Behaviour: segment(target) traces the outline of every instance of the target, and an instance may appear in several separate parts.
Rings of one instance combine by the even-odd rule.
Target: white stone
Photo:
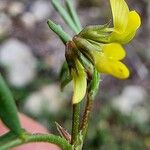
[[[4,13],[0,13],[0,37],[5,35],[8,34],[8,33],[11,29],[12,25],[12,21],[9,16]]]
[[[23,2],[15,1],[11,2],[10,3],[10,4],[8,8],[8,11],[11,16],[15,16],[20,14],[23,13],[24,9],[24,5]]]
[[[28,97],[24,106],[25,111],[29,111],[28,112],[34,115],[39,115],[43,113],[43,112],[52,113],[58,113],[59,111],[59,110],[63,109],[64,106],[67,101],[70,98],[67,93],[66,95],[64,91],[63,94],[60,90],[60,87],[56,84],[52,84],[42,87],[42,89],[33,93]]]
[[[134,112],[134,109],[145,101],[147,97],[147,94],[143,87],[137,86],[128,86],[126,87],[125,87],[121,95],[117,96],[118,97],[113,98],[112,102],[112,106],[113,106],[119,110],[123,113],[127,115],[130,115],[133,110]]]
[[[52,10],[51,5],[49,1],[39,0],[38,0],[34,2],[31,8],[31,10],[32,14],[36,17],[37,21],[41,21],[45,19],[50,15]]]
[[[41,94],[42,93],[36,92],[34,93],[32,93],[27,99],[24,105],[24,107],[25,111],[26,111],[31,114],[38,115],[40,115],[42,111],[43,106],[45,105],[44,98]]]
[[[21,18],[21,19],[23,23],[26,27],[31,27],[29,28],[34,27],[35,23],[36,23],[36,19],[34,15],[30,12],[27,12],[23,14]]]
[[[32,55],[31,50],[27,45],[20,41],[16,39],[10,39],[4,43],[3,44],[1,47],[0,52],[0,61],[1,65],[5,66],[8,74],[8,79],[9,81],[13,86],[20,87],[24,86],[31,82],[34,78],[36,74],[36,60],[34,56]]]
[[[133,85],[125,87],[123,91],[122,96],[127,97],[131,99],[133,99],[131,103],[136,104],[140,103],[144,101],[147,94],[146,93],[145,89],[143,87],[139,86],[133,86],[135,85],[131,86]]]

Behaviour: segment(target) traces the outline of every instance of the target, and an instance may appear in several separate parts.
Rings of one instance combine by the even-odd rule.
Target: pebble
[[[49,1],[42,0],[38,0],[36,1],[35,1],[31,7],[31,11],[32,13],[36,18],[36,20],[40,22],[41,21],[45,19],[51,14],[52,10],[51,5]]]
[[[19,15],[23,13],[25,8],[24,3],[19,1],[12,1],[14,2],[10,2],[10,4],[8,8],[8,12],[11,16],[15,16]]]
[[[11,29],[12,25],[12,21],[10,17],[6,14],[4,13],[0,13],[0,37],[2,37],[8,34]]]
[[[112,100],[112,106],[116,108],[122,112],[123,114],[130,115],[134,109],[143,103],[144,103],[147,97],[147,93],[143,87],[138,86],[134,85],[129,85],[131,86],[126,86],[123,91],[122,94],[116,97]]]
[[[66,107],[64,105],[66,104],[67,100],[71,99],[70,98],[68,93],[70,93],[69,91],[63,92],[60,91],[60,88],[58,84],[54,84],[54,83],[52,84],[43,86],[39,91],[34,92],[27,98],[24,106],[24,110],[31,114],[36,116],[46,112],[49,113],[58,113],[61,109],[65,109],[62,107]]]
[[[4,67],[6,68],[8,79],[10,83],[14,86],[18,87],[22,87],[30,83],[34,78],[36,74],[36,59],[33,55],[30,48],[24,43],[16,39],[12,39],[14,38],[7,40],[6,42],[2,44],[0,51],[0,64]]]
[[[26,27],[30,28],[34,28],[36,23],[36,17],[30,12],[26,12],[21,16],[21,20]]]

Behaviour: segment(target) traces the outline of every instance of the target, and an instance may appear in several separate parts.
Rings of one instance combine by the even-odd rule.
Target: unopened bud
[[[110,28],[108,28],[110,23],[104,25],[100,25],[88,26],[86,27],[77,35],[83,38],[88,39],[99,42],[107,42],[108,38],[110,34]]]
[[[95,42],[95,44],[90,42],[87,40],[78,36],[75,36],[73,39],[74,42],[81,53],[93,64],[94,64],[94,59],[92,53],[93,50],[98,50],[99,51],[100,50],[100,46],[97,42],[97,46]]]

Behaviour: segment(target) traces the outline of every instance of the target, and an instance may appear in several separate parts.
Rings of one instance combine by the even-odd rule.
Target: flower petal
[[[136,11],[130,11],[129,15],[129,19],[127,27],[128,31],[128,32],[132,32],[135,31],[140,27],[141,23],[141,19],[139,15]]]
[[[136,11],[131,11],[129,14],[129,19],[126,31],[119,37],[123,40],[120,41],[123,43],[128,43],[131,39],[132,41],[132,39],[135,35],[138,28],[140,27],[141,23],[141,19],[139,15]]]
[[[124,0],[110,0],[111,7],[112,11],[113,18],[114,30],[117,32],[124,32],[127,26],[128,22],[128,18],[129,10],[128,6]]]
[[[125,57],[126,53],[122,46],[120,44],[116,43],[111,43],[109,44],[105,44],[102,49],[104,53],[105,56],[112,59],[117,60],[121,60]]]
[[[72,68],[71,72],[73,79],[74,92],[72,100],[73,102],[73,104],[79,103],[84,97],[86,93],[87,82],[86,79],[86,75],[85,71],[83,67],[79,61],[76,61],[76,66],[78,70],[77,71],[73,69]]]
[[[96,59],[95,63],[96,61],[95,66],[98,72],[105,73],[109,74],[117,78],[121,79],[125,79],[129,77],[129,71],[128,69],[122,62],[115,60],[110,59],[105,57],[106,56],[101,56],[98,60],[97,58],[99,57],[96,57],[97,61]]]
[[[129,11],[128,7],[125,1],[123,0],[110,0],[111,4],[112,10],[113,15],[114,29],[111,36],[110,37],[108,41],[111,42],[119,42],[123,44],[125,44],[129,42],[135,35],[137,30],[141,24],[141,20],[139,14],[135,11]]]

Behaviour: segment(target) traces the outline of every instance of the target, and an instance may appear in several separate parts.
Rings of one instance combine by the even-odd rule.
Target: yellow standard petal
[[[125,1],[126,0],[110,0],[112,11],[113,17],[114,29],[111,36],[110,37],[109,42],[119,42],[123,44],[128,43],[135,35],[137,30],[141,24],[141,20],[139,14],[135,11],[129,11],[129,9]]]
[[[79,103],[84,97],[86,93],[87,82],[86,77],[86,73],[83,67],[79,61],[77,59],[76,64],[76,66],[77,70],[73,69],[72,68],[71,72],[73,79],[73,88],[74,86],[73,90],[74,94],[73,92],[73,96],[72,100],[73,104]]]
[[[113,18],[114,30],[118,32],[122,32],[125,31],[126,28],[128,23],[128,19],[129,9],[125,1],[123,0],[110,0],[111,7],[112,11]]]
[[[125,51],[121,45],[117,43],[111,43],[109,44],[105,44],[102,49],[106,57],[116,60],[121,60],[126,56],[126,52]]]
[[[138,28],[140,27],[141,23],[141,19],[139,15],[136,11],[131,11],[129,14],[128,24],[125,32],[121,35],[120,36],[121,42],[123,43],[127,43],[132,40],[135,35]]]
[[[130,33],[130,32],[135,31],[140,27],[141,23],[141,19],[139,15],[136,11],[130,11],[129,14],[129,19],[127,27],[127,31]]]

